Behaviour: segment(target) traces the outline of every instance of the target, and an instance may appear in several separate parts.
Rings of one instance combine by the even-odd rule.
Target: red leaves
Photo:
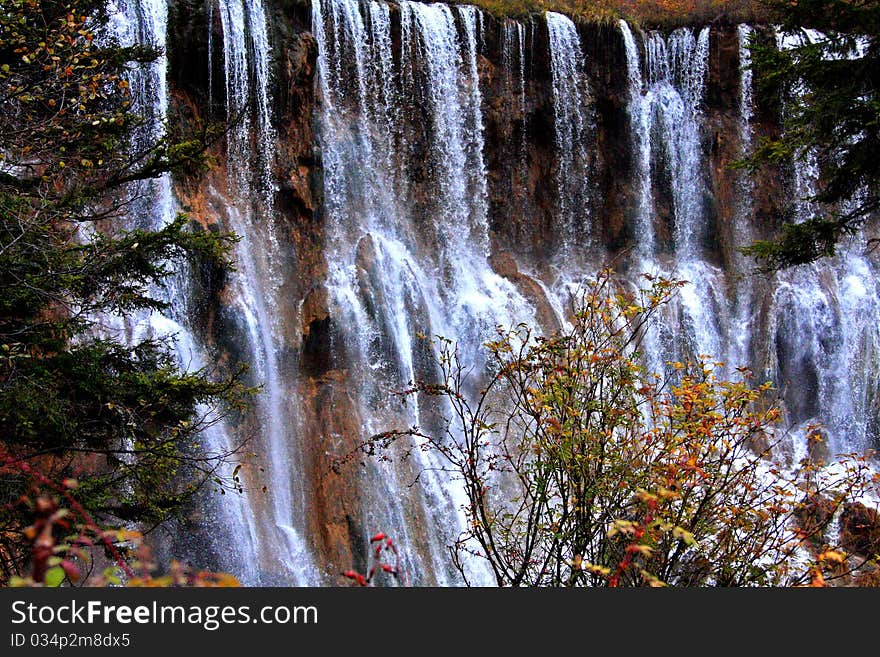
[[[343,576],[352,580],[358,585],[364,587],[368,586],[367,578],[363,575],[353,570],[348,570],[343,573]]]
[[[70,580],[70,581],[74,583],[78,581],[80,577],[80,573],[78,568],[69,560],[65,559],[60,564],[66,575]]]
[[[364,587],[373,585],[375,576],[379,571],[398,579],[399,575],[399,554],[393,540],[384,533],[380,532],[372,536],[369,541],[372,548],[373,564],[366,576],[355,570],[343,571],[342,576],[352,581],[353,585]],[[395,564],[390,564],[382,560],[382,551],[394,554]]]

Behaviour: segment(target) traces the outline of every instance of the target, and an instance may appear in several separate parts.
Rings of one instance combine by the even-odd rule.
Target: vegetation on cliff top
[[[623,18],[641,26],[664,28],[693,24],[707,24],[722,18],[735,22],[760,22],[766,15],[764,3],[759,0],[467,0],[466,4],[474,4],[496,16],[519,18],[548,11],[554,11],[588,21],[601,23]]]

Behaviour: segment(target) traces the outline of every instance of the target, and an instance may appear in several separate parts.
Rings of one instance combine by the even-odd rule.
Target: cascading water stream
[[[134,148],[143,150],[163,135],[168,114],[169,100],[167,83],[168,61],[166,53],[168,0],[114,0],[108,5],[109,29],[121,45],[144,45],[157,49],[160,54],[152,63],[128,74],[133,97],[133,111],[145,119],[135,136]],[[102,323],[134,344],[148,338],[169,339],[173,343],[179,367],[194,372],[208,367],[207,355],[189,327],[189,271],[185,268],[167,280],[165,288],[151,290],[153,295],[169,303],[169,308],[163,313],[156,311],[138,313],[121,324],[113,318],[104,318]],[[214,546],[222,556],[222,566],[237,572],[242,581],[255,581],[253,567],[257,540],[249,510],[241,496],[230,496],[221,504],[216,500],[207,499],[207,515],[215,526],[212,532],[222,544]],[[128,192],[133,199],[126,217],[127,228],[160,229],[173,220],[178,211],[170,174],[133,185]],[[208,420],[204,436],[205,457],[230,454],[236,446],[226,423],[211,420],[213,410],[201,406],[197,412]]]
[[[591,233],[588,221],[589,198],[588,175],[589,168],[587,147],[590,129],[588,110],[589,89],[584,69],[584,57],[577,29],[571,19],[558,13],[546,12],[546,18],[549,35],[556,141],[558,159],[556,177],[559,198],[557,208],[564,250],[590,243]]]
[[[517,162],[519,169],[518,174],[521,180],[525,180],[527,173],[527,163],[526,159],[528,154],[527,131],[525,123],[527,110],[525,44],[526,36],[525,25],[519,21],[507,20],[502,25],[502,67],[505,73],[505,91],[508,97],[518,96],[519,106],[519,116],[522,123],[518,145]]]
[[[878,391],[877,369],[880,364],[880,292],[877,285],[877,268],[866,255],[866,238],[860,234],[843,243],[834,257],[778,273],[775,278],[768,330],[775,340],[775,349],[768,354],[767,374],[778,382],[786,401],[788,423],[795,432],[794,458],[806,456],[809,434],[816,435],[813,427],[821,428],[828,453],[863,451],[877,445],[880,429],[877,425]],[[817,215],[820,209],[812,198],[818,190],[820,171],[815,153],[807,152],[795,158],[792,168],[791,217],[796,224]],[[794,47],[804,40],[815,42],[825,38],[821,33],[804,29],[800,34],[777,35],[777,46],[782,49]],[[794,102],[808,91],[800,83],[790,92]]]
[[[633,151],[636,162],[634,169],[636,192],[636,212],[635,223],[640,237],[636,246],[636,255],[641,263],[646,264],[653,260],[655,247],[651,190],[651,153],[650,146],[652,119],[652,104],[650,95],[643,93],[643,79],[638,46],[627,21],[621,20],[619,24],[624,42],[627,64],[628,96],[628,110],[630,118],[633,143]]]
[[[322,100],[321,141],[325,172],[325,202],[330,225],[328,286],[338,327],[344,332],[356,376],[365,378],[360,403],[365,435],[386,428],[388,395],[383,392],[438,374],[424,360],[425,341],[418,336],[441,334],[457,340],[464,364],[480,366],[482,341],[496,323],[529,316],[528,306],[509,282],[495,274],[488,265],[487,179],[484,159],[482,99],[477,68],[481,14],[477,8],[400,2],[401,60],[392,65],[390,23],[386,4],[345,0],[316,0],[313,6],[313,32],[318,43],[318,73]],[[382,522],[384,531],[401,533],[405,540],[422,530],[429,541],[424,560],[413,555],[412,572],[431,572],[428,581],[456,582],[444,549],[462,529],[463,492],[444,476],[434,454],[416,451],[414,468],[423,472],[418,485],[419,503],[412,510],[432,526],[418,529],[416,518],[401,516],[401,507],[374,502],[372,522]],[[424,181],[406,177],[414,163],[407,161],[406,150],[412,135],[428,135],[429,173]],[[387,467],[375,474],[394,496],[411,482],[412,474]],[[417,109],[397,95],[399,88],[425,99]],[[411,425],[422,422],[417,404],[402,418]],[[476,582],[492,581],[477,568],[470,576]],[[395,75],[370,76],[375,69]],[[353,79],[342,72],[356,71]]]
[[[752,336],[751,331],[744,328],[754,326],[756,321],[755,296],[753,266],[747,257],[737,251],[731,264],[734,270],[727,275],[735,277],[732,321],[742,329],[733,331],[730,358],[738,367],[751,361]],[[752,124],[754,113],[754,98],[752,60],[749,40],[754,31],[747,25],[738,25],[737,30],[740,72],[739,81],[739,155],[744,158],[750,154],[753,145]],[[750,172],[743,170],[738,179],[738,202],[734,218],[733,232],[736,244],[747,245],[753,241],[752,222],[754,211],[755,182]]]
[[[702,242],[707,230],[703,197],[704,159],[700,133],[701,107],[709,54],[709,31],[707,27],[696,34],[688,28],[677,29],[666,37],[655,31],[644,35],[644,75],[636,39],[626,22],[619,22],[627,60],[629,113],[632,136],[635,188],[635,224],[638,236],[634,250],[635,266],[639,272],[660,273],[689,281],[662,326],[648,334],[648,356],[652,371],[663,372],[666,361],[686,359],[705,353],[721,360],[736,359],[732,366],[739,366],[744,355],[732,345],[725,334],[728,318],[724,272],[706,261]],[[655,166],[661,167],[668,175],[672,205],[672,235],[668,248],[663,249],[657,244],[656,213],[653,187],[658,176]]]
[[[231,201],[224,209],[229,228],[241,238],[235,250],[237,270],[232,278],[235,302],[245,324],[249,361],[254,371],[254,379],[264,386],[256,401],[260,431],[260,444],[269,456],[265,467],[271,490],[269,522],[260,526],[265,552],[263,566],[270,581],[278,578],[298,584],[307,584],[319,576],[304,539],[305,496],[296,418],[291,412],[297,392],[283,375],[284,364],[280,357],[283,341],[280,331],[283,315],[291,306],[283,304],[280,295],[282,254],[274,225],[274,182],[272,162],[276,139],[271,122],[269,91],[269,64],[270,46],[262,1],[220,0],[219,9],[222,28],[228,122],[230,126],[227,137],[227,164]]]

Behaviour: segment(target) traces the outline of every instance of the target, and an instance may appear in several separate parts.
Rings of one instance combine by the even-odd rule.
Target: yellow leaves
[[[840,564],[845,562],[846,558],[846,553],[841,551],[831,550],[826,550],[817,557],[820,562],[829,562],[836,563]]]
[[[657,494],[660,499],[667,500],[672,500],[680,497],[679,490],[665,487],[660,487]]]
[[[640,555],[646,558],[650,558],[654,552],[654,548],[648,545],[642,544],[632,544],[627,547],[627,552],[631,553],[635,553]]]
[[[672,533],[672,537],[683,542],[687,545],[692,546],[696,545],[696,541],[692,533],[679,526],[673,527]]]
[[[814,568],[811,572],[811,578],[810,587],[823,588],[828,586],[823,574],[819,568]]]
[[[140,532],[124,529],[117,529],[106,532],[110,538],[116,542],[119,543],[131,542],[137,544],[142,540],[143,536]]]
[[[607,533],[607,537],[613,537],[619,534],[630,536],[634,535],[636,528],[636,523],[631,521],[618,519],[613,522]]]
[[[581,570],[597,575],[604,577],[606,577],[611,574],[611,569],[607,567],[595,564],[589,563],[584,562],[581,566]]]
[[[654,588],[658,588],[667,587],[668,585],[664,582],[654,575],[643,569],[641,569],[640,574],[645,582],[650,587]]]

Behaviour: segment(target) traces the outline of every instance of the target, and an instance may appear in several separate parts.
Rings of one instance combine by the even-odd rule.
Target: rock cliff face
[[[258,455],[243,468],[249,493],[241,533],[253,546],[253,583],[330,583],[349,567],[364,568],[370,533],[383,530],[399,539],[415,583],[456,582],[442,545],[457,532],[454,482],[416,477],[427,462],[333,466],[372,432],[430,420],[398,405],[389,393],[414,377],[431,375],[427,347],[417,335],[453,331],[474,363],[495,322],[531,321],[550,331],[563,321],[570,283],[609,262],[632,281],[642,266],[698,278],[694,301],[675,308],[667,327],[668,357],[712,348],[776,381],[792,411],[791,426],[826,417],[834,403],[848,404],[860,426],[837,426],[839,444],[862,450],[876,437],[876,383],[865,377],[833,391],[832,373],[859,367],[869,373],[877,355],[876,326],[847,327],[842,289],[860,283],[867,312],[877,313],[871,260],[839,261],[798,278],[744,278],[749,268],[736,249],[746,240],[771,234],[791,201],[790,172],[768,169],[750,181],[731,167],[749,141],[779,129],[774,110],[743,96],[742,28],[722,23],[707,28],[708,42],[694,29],[674,37],[637,35],[636,70],[620,25],[576,25],[580,106],[567,108],[573,93],[560,73],[560,36],[541,15],[520,23],[466,10],[424,10],[414,3],[286,2],[243,3],[246,18],[262,3],[269,42],[267,87],[230,85],[232,1],[175,0],[169,4],[169,66],[172,126],[219,122],[235,131],[235,107],[250,124],[245,162],[234,140],[220,139],[213,152],[217,165],[201,179],[177,185],[178,198],[205,229],[237,229],[251,251],[237,275],[204,271],[193,284],[197,310],[193,323],[218,363],[254,362],[254,382],[274,388],[274,397],[238,422],[233,431]],[[268,161],[270,201],[253,200],[228,181],[234,171],[252,172]],[[246,76],[258,79],[261,55],[253,27],[244,34]],[[242,572],[221,545],[215,543],[215,565]],[[699,94],[690,110],[685,85],[696,74]],[[562,144],[563,127],[580,115],[571,145]],[[260,126],[260,93],[268,100],[271,125]],[[640,143],[636,106],[649,127]],[[192,529],[210,538],[214,530],[204,523]],[[562,196],[574,203],[562,212]]]

